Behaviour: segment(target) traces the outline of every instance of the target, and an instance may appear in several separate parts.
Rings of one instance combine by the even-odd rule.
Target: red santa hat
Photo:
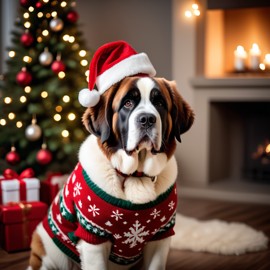
[[[149,59],[145,53],[137,53],[129,44],[124,41],[117,41],[108,43],[100,47],[95,53],[91,61],[89,69],[90,72],[89,77],[88,88],[82,89],[79,93],[79,101],[82,106],[87,107],[93,107],[98,104],[101,95],[113,85],[126,77],[142,74],[150,76],[155,76],[156,72]],[[95,85],[97,89],[94,89]]]

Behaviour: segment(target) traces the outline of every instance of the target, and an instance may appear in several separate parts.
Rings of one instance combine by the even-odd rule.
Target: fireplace
[[[252,101],[242,102],[233,101],[227,102],[222,101],[220,102],[210,102],[210,174],[210,181],[215,182],[225,179],[233,179],[236,181],[243,181],[248,183],[263,184],[270,184],[270,102],[250,102]]]
[[[264,102],[262,103],[248,103],[247,106],[247,118],[245,124],[245,143],[243,175],[245,178],[253,182],[270,184],[270,103]]]
[[[270,52],[270,37],[268,33],[270,22],[270,1],[262,1],[257,5],[256,1],[229,0],[225,1],[213,0],[201,0],[201,16],[196,19],[196,39],[194,43],[196,50],[196,63],[193,67],[196,72],[190,80],[190,93],[186,91],[192,101],[192,106],[195,111],[195,123],[185,141],[185,146],[179,151],[181,171],[182,195],[224,199],[262,203],[270,203],[270,150],[268,145],[270,140],[270,68],[262,69],[260,65],[254,70],[251,64],[251,48],[260,50],[259,64],[266,64],[265,59]],[[236,70],[234,53],[238,46],[242,46],[247,54],[244,69]],[[190,57],[193,53],[185,53]],[[245,6],[252,2],[251,7]]]

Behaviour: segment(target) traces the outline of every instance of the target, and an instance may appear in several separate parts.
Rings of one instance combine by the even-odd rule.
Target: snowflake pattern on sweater
[[[116,198],[101,190],[90,178],[79,163],[71,175],[63,188],[56,197],[49,210],[48,216],[43,220],[43,226],[55,243],[63,252],[74,260],[80,262],[78,251],[76,249],[76,243],[80,239],[92,244],[100,244],[109,240],[112,244],[110,260],[116,263],[124,265],[130,264],[141,258],[145,244],[150,241],[158,240],[174,235],[173,229],[175,222],[176,207],[177,201],[176,188],[176,184],[172,185],[168,190],[159,196],[156,200],[143,204],[135,204],[129,201]]]

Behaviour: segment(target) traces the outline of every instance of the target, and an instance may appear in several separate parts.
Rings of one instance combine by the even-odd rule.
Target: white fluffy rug
[[[176,219],[175,231],[176,235],[172,237],[172,242],[171,247],[176,249],[206,252],[228,255],[239,255],[248,252],[263,250],[267,248],[268,244],[268,239],[262,232],[254,230],[254,229],[242,223],[234,223],[236,222],[229,223],[224,221],[218,220],[200,221],[196,219],[177,214]]]

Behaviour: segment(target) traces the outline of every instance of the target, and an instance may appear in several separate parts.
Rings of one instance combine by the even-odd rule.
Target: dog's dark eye
[[[132,108],[133,106],[133,102],[130,100],[126,100],[124,104],[124,107],[128,108]]]
[[[155,99],[153,103],[156,107],[163,107],[164,105],[164,101],[160,98],[156,99]]]

